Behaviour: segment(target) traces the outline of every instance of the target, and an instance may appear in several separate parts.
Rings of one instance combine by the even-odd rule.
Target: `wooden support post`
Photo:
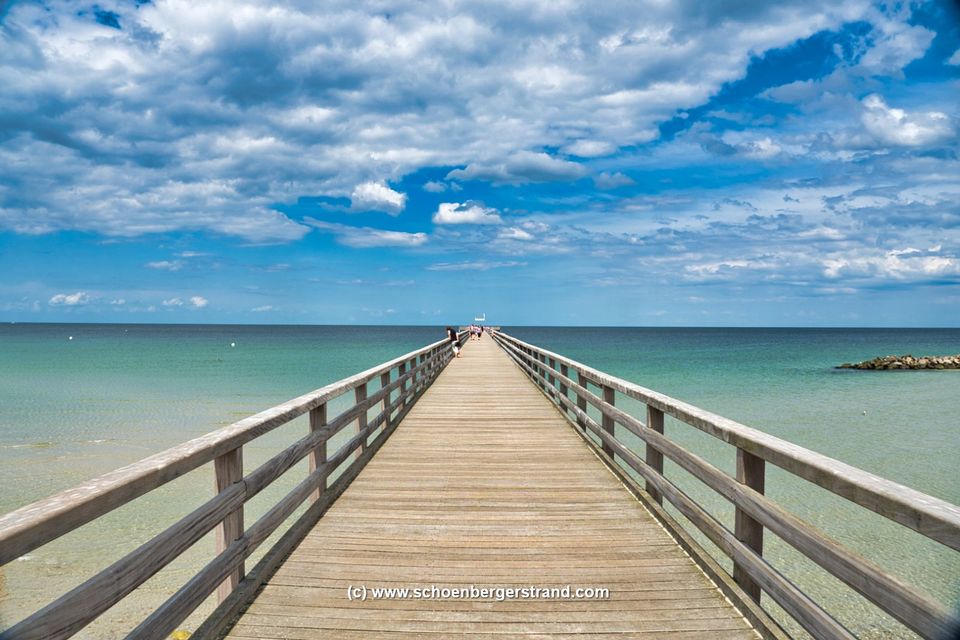
[[[407,404],[406,398],[405,397],[407,389],[407,381],[402,381],[399,388],[400,396],[400,403],[398,411],[402,411]],[[398,377],[403,377],[406,373],[407,369],[406,362],[399,364],[398,373]]]
[[[664,413],[660,410],[647,404],[647,427],[661,434],[664,434]],[[647,443],[645,460],[647,465],[662,476],[663,474],[664,461],[663,454]],[[648,481],[646,484],[646,490],[657,503],[663,505],[662,497],[659,491]]]
[[[355,403],[359,404],[367,399],[367,384],[364,383],[355,388]],[[359,414],[357,421],[357,432],[358,434],[364,430],[368,423],[368,410],[364,410]],[[367,450],[367,438],[365,437],[362,441],[359,449],[355,452],[354,459],[359,458],[362,453]]]
[[[556,364],[555,359],[551,357],[548,361],[549,366],[548,379],[551,386],[555,385],[556,380],[552,372],[556,369]]]
[[[765,460],[742,449],[737,449],[736,476],[738,481],[763,495],[765,488]],[[737,507],[735,514],[735,537],[762,557],[763,551],[763,525]],[[759,603],[762,591],[760,585],[755,582],[740,565],[734,563],[734,579],[749,596]]]
[[[308,472],[312,473],[326,463],[327,457],[327,443],[325,438],[322,442],[309,453],[308,462]],[[323,403],[309,412],[309,426],[312,433],[320,430],[327,425],[327,404]],[[323,483],[315,490],[311,494],[309,498],[309,503],[313,503],[319,500],[321,494],[326,487],[326,477]],[[331,470],[326,470],[328,475]]]
[[[603,401],[611,406],[615,405],[615,392],[613,388],[603,384]],[[614,437],[615,432],[614,419],[604,414],[602,417],[602,429]],[[604,453],[609,456],[612,460],[614,456],[614,448],[603,442],[602,448]]]
[[[224,491],[232,485],[243,480],[242,447],[238,447],[219,456],[214,459],[215,485],[217,493]],[[215,532],[216,550],[217,555],[223,553],[232,542],[240,538],[244,533],[243,510],[243,504],[229,514],[216,526]],[[242,562],[217,588],[217,601],[222,603],[237,586],[244,576],[244,566]]]
[[[587,410],[587,400],[579,391],[577,394],[577,406],[584,414]],[[578,372],[577,377],[577,381],[580,386],[586,390],[582,393],[586,393],[588,382],[583,373]],[[577,423],[581,430],[586,430],[586,425],[585,421],[578,417],[577,419]]]
[[[536,358],[538,362],[537,367],[537,371],[542,375],[540,376],[545,376],[546,372],[545,369],[546,357],[542,354],[536,354]],[[548,385],[542,380],[540,380],[539,384],[542,390],[546,391]]]
[[[392,422],[389,411],[389,407],[391,403],[392,392],[385,394],[382,401],[382,411],[384,418],[379,429],[380,434],[386,431]],[[380,375],[380,380],[381,390],[390,384],[390,370]]]
[[[564,398],[568,398],[568,388],[562,381],[559,386],[560,393]],[[565,377],[569,377],[568,367],[564,364],[560,364],[560,374]],[[561,407],[564,413],[568,415],[569,411],[567,407],[561,403]]]

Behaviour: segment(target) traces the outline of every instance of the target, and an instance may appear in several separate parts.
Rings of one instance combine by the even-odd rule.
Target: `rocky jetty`
[[[848,363],[841,364],[836,368],[845,369],[876,370],[913,370],[960,369],[960,354],[955,355],[915,357],[911,355],[892,355],[880,357],[854,364]]]

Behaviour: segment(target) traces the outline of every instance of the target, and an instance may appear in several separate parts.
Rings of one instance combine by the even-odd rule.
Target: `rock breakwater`
[[[880,357],[857,363],[847,363],[841,364],[836,368],[845,369],[876,370],[925,370],[960,369],[960,354],[955,355],[935,356],[892,355]]]

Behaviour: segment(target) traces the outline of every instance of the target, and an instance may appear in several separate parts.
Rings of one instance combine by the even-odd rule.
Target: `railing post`
[[[238,447],[219,456],[214,459],[215,487],[218,494],[237,482],[241,482],[243,477],[242,452],[242,447]],[[240,505],[237,509],[228,514],[217,526],[215,532],[216,550],[217,556],[225,551],[230,544],[241,537],[244,531],[243,514],[244,506]],[[217,594],[218,602],[223,602],[238,585],[244,574],[244,566],[242,562],[217,588]]]
[[[647,404],[647,427],[661,434],[664,434],[664,413],[660,410]],[[660,475],[663,476],[663,454],[647,443],[645,460],[647,465],[649,466]],[[646,490],[657,503],[662,505],[663,501],[659,491],[648,481],[646,484]]]
[[[542,354],[538,353],[534,356],[537,362],[536,369],[539,375],[545,377],[546,373],[545,369],[546,357]],[[538,378],[538,383],[542,390],[545,391],[547,390],[547,386],[543,379]]]
[[[380,429],[380,433],[386,432],[391,422],[390,409],[392,391],[383,394],[382,408],[383,420]],[[381,390],[389,386],[391,375],[389,369],[385,373],[381,374],[380,379]]]
[[[615,392],[613,388],[603,384],[603,402],[613,407],[615,403]],[[613,418],[603,413],[602,418],[602,429],[614,437],[615,430]],[[603,452],[613,460],[614,452],[613,447],[604,442],[602,446]]]
[[[560,394],[565,398],[569,399],[568,394],[568,388],[565,383],[561,382],[559,386]],[[560,364],[560,372],[561,376],[565,377],[569,377],[568,373],[568,367],[564,364]],[[561,403],[561,408],[565,414],[569,414],[569,410],[565,404]]]
[[[312,473],[325,464],[327,459],[327,442],[325,437],[309,454],[308,461],[308,472]],[[327,404],[323,403],[309,412],[309,426],[311,433],[319,431],[327,425]],[[326,487],[326,477],[332,471],[328,469],[323,480],[317,488],[310,494],[309,501],[311,504],[319,500],[321,494]]]
[[[548,380],[552,388],[554,386],[556,381],[555,377],[552,372],[555,370],[556,364],[555,359],[551,357],[548,361],[549,369],[548,376]]]
[[[763,495],[765,488],[765,461],[761,458],[742,449],[737,448],[736,476],[738,481]],[[735,514],[735,537],[762,557],[763,550],[763,525],[737,507]],[[734,563],[734,579],[748,595],[756,601],[760,602],[762,591],[760,587],[741,566]]]
[[[402,411],[407,405],[406,395],[407,387],[407,381],[405,380],[401,382],[399,389],[399,396],[400,402],[398,411]],[[398,377],[402,378],[406,373],[407,367],[406,362],[399,364],[398,373]]]
[[[367,382],[356,387],[355,392],[355,403],[359,404],[367,399]],[[362,433],[368,425],[368,410],[364,409],[358,416],[357,429],[358,434]],[[355,459],[359,457],[367,448],[367,436],[364,436],[361,441],[361,446],[356,452]]]
[[[587,409],[587,399],[579,392],[577,392],[577,406],[582,412],[586,413]],[[588,382],[586,377],[582,372],[578,372],[577,379],[578,384],[584,389],[584,393],[588,392],[587,386]],[[578,426],[583,430],[586,431],[586,422],[578,416],[577,421]]]

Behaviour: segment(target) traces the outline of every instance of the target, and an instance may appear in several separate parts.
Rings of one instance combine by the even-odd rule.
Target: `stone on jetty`
[[[912,370],[935,369],[960,369],[960,354],[955,355],[915,357],[911,355],[891,355],[880,357],[854,364],[848,363],[842,364],[836,368],[847,369],[874,370]]]

